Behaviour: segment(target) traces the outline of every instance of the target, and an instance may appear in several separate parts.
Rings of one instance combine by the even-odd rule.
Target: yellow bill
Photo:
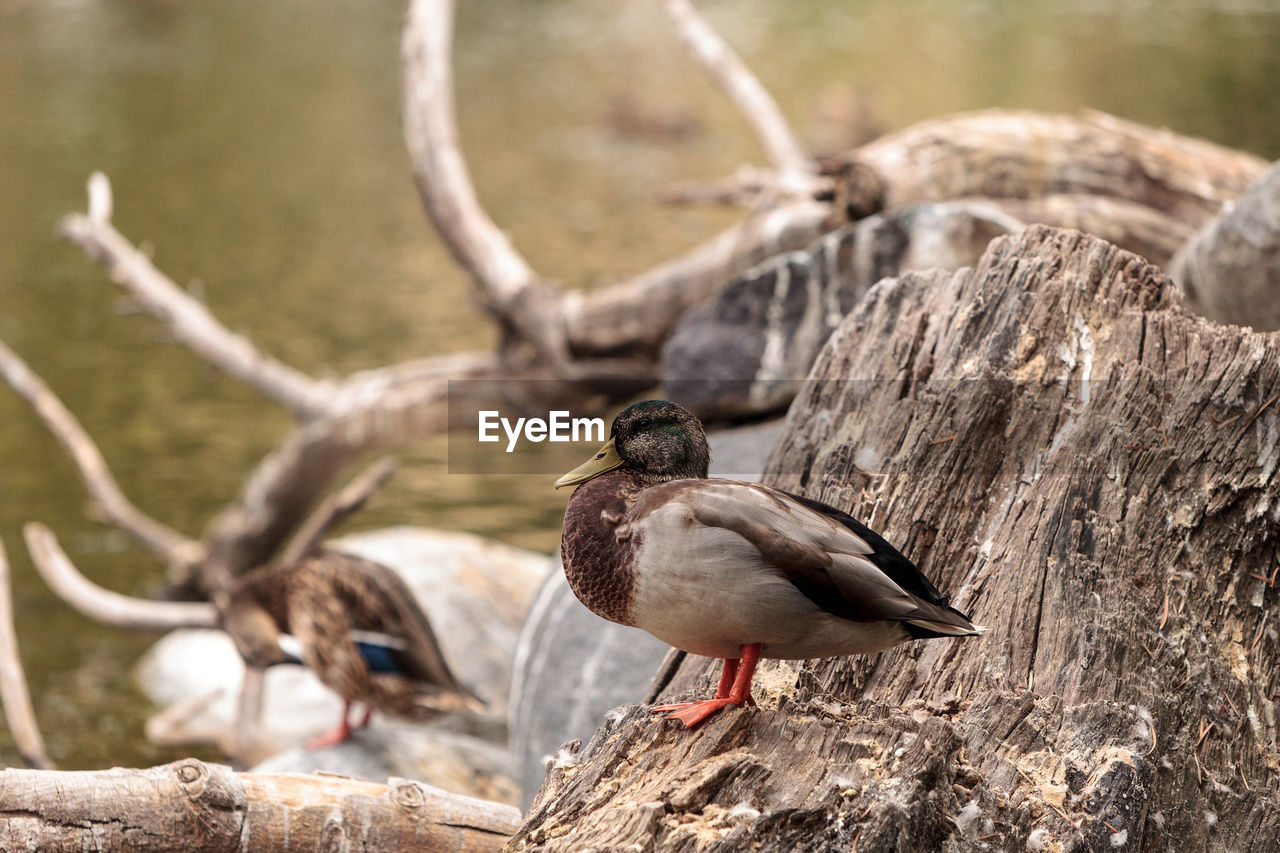
[[[554,488],[558,489],[563,486],[577,485],[622,466],[623,461],[616,451],[614,439],[610,438],[593,457],[583,464],[560,477],[554,484]]]

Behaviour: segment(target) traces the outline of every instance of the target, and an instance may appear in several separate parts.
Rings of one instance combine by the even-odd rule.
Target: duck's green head
[[[705,478],[708,472],[710,453],[703,428],[699,420],[687,410],[671,401],[649,400],[633,404],[617,416],[613,423],[610,438],[590,460],[556,480],[555,487],[580,484],[602,474],[618,469],[633,471],[645,482],[652,483],[678,479]]]

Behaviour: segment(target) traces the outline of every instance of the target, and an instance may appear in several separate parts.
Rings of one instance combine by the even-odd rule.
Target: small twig
[[[1080,827],[1073,821],[1070,818],[1062,808],[1047,800],[1042,800],[1046,804],[1064,820],[1071,827],[1078,832]]]
[[[13,619],[13,609],[9,566],[3,545],[0,542],[0,701],[15,745],[28,766],[37,769],[55,769],[54,765],[47,752],[31,702],[24,668],[21,659]]]
[[[817,171],[816,164],[792,132],[778,105],[738,56],[704,19],[688,0],[663,0],[666,11],[675,24],[683,41],[711,79],[731,101],[751,127],[769,162],[784,180],[807,182]]]
[[[53,533],[42,524],[31,522],[24,526],[23,531],[28,549],[37,568],[44,580],[57,595],[81,613],[103,623],[138,630],[170,630],[189,627],[216,628],[220,622],[212,604],[189,602],[162,602],[126,596],[100,587],[81,574],[60,547]]]
[[[193,564],[203,553],[200,544],[167,527],[139,510],[123,494],[109,470],[99,449],[77,420],[37,374],[13,351],[0,340],[0,372],[12,388],[27,401],[34,412],[68,453],[93,499],[108,519],[171,565]]]
[[[1265,612],[1260,620],[1258,629],[1248,651],[1251,653],[1254,651],[1261,639],[1265,628],[1267,614]]]
[[[345,487],[322,502],[308,517],[283,550],[280,559],[285,566],[295,563],[317,547],[320,540],[330,529],[361,508],[377,489],[381,487],[394,472],[394,462],[388,457],[383,457],[355,478]]]
[[[125,288],[143,309],[164,322],[177,340],[217,368],[255,388],[290,409],[300,418],[307,419],[323,413],[331,390],[329,383],[315,379],[265,354],[244,336],[233,333],[220,323],[205,306],[179,287],[153,264],[147,254],[136,247],[115,228],[101,210],[95,210],[94,190],[110,192],[106,177],[95,172],[90,179],[90,213],[69,215],[61,222],[61,233],[106,268],[115,282]]]
[[[1232,423],[1242,417],[1243,413],[1237,413],[1237,414],[1220,422],[1216,422],[1216,427],[1220,429]]]
[[[698,204],[737,205],[750,205],[775,182],[776,178],[769,172],[750,166],[743,166],[733,175],[719,180],[683,182],[664,188],[657,197],[661,203],[673,205]]]
[[[1195,745],[1195,749],[1199,747],[1207,735],[1216,725],[1216,723],[1211,721],[1207,726],[1202,726],[1199,735],[1198,739]]]
[[[1169,613],[1169,595],[1167,590],[1164,596],[1163,612],[1161,619],[1157,629],[1158,631],[1162,631],[1166,625]]]
[[[198,717],[223,695],[225,688],[215,688],[203,693],[181,699],[152,716],[146,721],[144,733],[148,741],[156,745],[169,746],[200,744],[212,744],[231,753],[227,729],[224,725],[208,724],[202,729],[190,728],[190,722]]]
[[[1280,395],[1273,395],[1260,407],[1246,423],[1242,429],[1242,432],[1247,431],[1261,414],[1278,399],[1280,399]]]
[[[952,441],[957,437],[956,434],[953,434],[948,436],[935,440],[930,443],[932,447],[932,445],[938,445],[946,443]]]

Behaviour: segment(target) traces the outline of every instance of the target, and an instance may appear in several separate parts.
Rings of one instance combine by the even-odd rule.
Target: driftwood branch
[[[90,180],[92,208],[89,214],[70,214],[62,220],[60,232],[106,268],[115,282],[125,288],[144,309],[166,323],[176,339],[213,365],[266,395],[305,419],[323,411],[325,398],[332,391],[327,383],[314,379],[265,354],[244,337],[228,330],[198,301],[182,290],[110,223],[110,186],[105,176],[96,172]]]
[[[377,489],[381,487],[392,475],[395,467],[392,460],[384,457],[380,459],[354,479],[340,491],[330,496],[315,509],[290,540],[281,553],[280,562],[286,565],[297,562],[318,546],[320,541],[330,529],[361,508]]]
[[[887,207],[894,208],[918,201],[940,201],[964,197],[1032,199],[1055,194],[1085,194],[1140,203],[1196,227],[1242,193],[1266,168],[1266,162],[1255,156],[1166,131],[1143,126],[1093,111],[1064,115],[1005,110],[992,110],[927,120],[871,142],[848,155],[855,161],[870,167],[884,178]]]
[[[684,254],[640,274],[600,290],[566,299],[563,308],[565,330],[573,351],[585,354],[623,351],[654,358],[677,320],[691,307],[711,297],[736,276],[772,255],[805,247],[824,232],[832,205],[812,200],[800,200],[763,210]]]
[[[383,784],[332,776],[238,774],[225,767],[190,759],[142,770],[123,769],[71,772],[8,769],[0,772],[0,849],[131,851],[206,850],[210,851],[427,850],[448,853],[488,853],[497,850],[518,824],[519,812],[513,807],[454,794],[417,782],[394,778]]]
[[[25,673],[14,628],[11,574],[3,543],[0,543],[0,700],[15,745],[25,761],[29,766],[41,769],[52,769],[54,765],[47,752],[31,702]]]
[[[707,22],[689,0],[663,0],[664,7],[675,24],[683,42],[713,82],[737,108],[752,129],[768,160],[783,181],[802,191],[807,190],[817,170],[816,164],[792,131],[776,102],[738,56]]]
[[[203,538],[209,553],[204,565],[205,585],[209,589],[270,559],[318,502],[344,468],[364,454],[447,429],[450,416],[450,381],[492,379],[498,375],[495,355],[466,353],[434,359],[426,359],[353,375],[344,382],[325,417],[299,427],[256,467],[237,499],[213,520]],[[453,400],[464,404],[472,394],[492,394],[495,382],[455,381]]]
[[[33,522],[24,526],[24,535],[31,557],[42,577],[57,595],[82,614],[106,624],[137,630],[167,630],[192,627],[218,627],[219,622],[215,608],[211,604],[192,602],[163,602],[126,596],[98,586],[80,573],[59,545],[53,533],[44,525]]]
[[[98,448],[76,419],[38,375],[34,373],[18,355],[0,340],[0,370],[9,384],[29,405],[70,456],[90,493],[106,517],[117,526],[175,567],[195,563],[203,553],[199,544],[162,524],[139,510],[125,497],[110,472]]]
[[[488,308],[501,318],[511,318],[526,293],[538,283],[538,276],[489,217],[479,203],[460,148],[454,108],[451,57],[454,10],[453,0],[416,0],[410,4],[402,44],[402,60],[404,68],[403,119],[405,137],[420,195],[434,225],[456,260],[480,288]]]

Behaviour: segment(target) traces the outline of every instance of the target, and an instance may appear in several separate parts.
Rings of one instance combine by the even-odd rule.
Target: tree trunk
[[[910,274],[878,284],[834,333],[790,411],[788,427],[766,471],[766,481],[846,507],[902,548],[965,611],[990,629],[980,638],[918,642],[875,656],[763,664],[757,680],[758,708],[725,712],[689,733],[632,706],[605,724],[585,748],[562,751],[510,849],[763,850],[1272,850],[1280,828],[1276,700],[1280,682],[1276,609],[1280,339],[1192,317],[1169,280],[1142,259],[1083,234],[1038,226],[994,243],[975,270]],[[667,692],[679,695],[712,690],[716,664],[690,658]]]
[[[395,778],[385,785],[341,777],[237,774],[225,767],[188,759],[151,769],[78,772],[6,770],[0,773],[0,850],[77,851],[213,851],[424,850],[468,853],[498,849],[520,818],[515,808],[453,794],[419,783]]]

